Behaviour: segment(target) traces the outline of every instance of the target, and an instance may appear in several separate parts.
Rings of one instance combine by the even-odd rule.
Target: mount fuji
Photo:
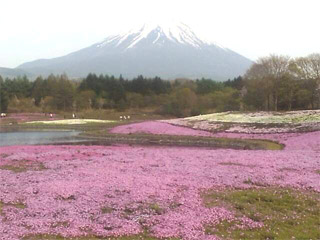
[[[64,56],[51,59],[42,59],[20,65],[18,69],[26,71],[35,75],[41,75],[46,76],[52,73],[57,74],[67,73],[71,77],[85,77],[88,73],[105,74],[118,76],[121,74],[126,78],[133,78],[141,74],[147,77],[153,77],[158,76],[166,79],[185,78],[195,79],[204,77],[222,81],[244,74],[252,63],[250,60],[233,51],[218,44],[204,41],[198,38],[191,28],[181,22],[172,26],[167,26],[148,24],[137,30],[132,30],[124,34],[109,36],[101,42],[96,43],[91,46],[69,54]]]

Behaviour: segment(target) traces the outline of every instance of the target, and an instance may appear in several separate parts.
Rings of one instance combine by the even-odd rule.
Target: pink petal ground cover
[[[110,130],[111,133],[129,134],[134,133],[144,133],[153,134],[174,135],[182,135],[203,136],[209,136],[213,135],[211,133],[207,131],[197,130],[186,127],[175,126],[168,123],[157,121],[149,121],[145,122],[135,123],[131,124],[118,126]]]
[[[232,187],[243,188],[255,187],[252,183],[307,189],[320,192],[320,175],[315,171],[320,169],[320,131],[303,134],[281,134],[273,136],[288,145],[283,151],[258,151],[172,147],[104,146],[29,146],[0,147],[0,202],[4,204],[0,218],[0,239],[19,239],[23,236],[40,233],[58,234],[71,237],[91,233],[102,236],[132,235],[141,232],[146,226],[152,235],[159,237],[179,237],[186,240],[215,239],[217,237],[205,235],[204,224],[216,224],[224,220],[234,220],[236,216],[225,208],[219,207],[209,209],[204,207],[200,193],[207,189],[220,189]],[[39,171],[33,170],[17,173],[7,170],[1,170],[1,166],[16,164],[20,161],[45,166]],[[263,225],[260,223],[244,218],[240,220],[243,228],[255,228]],[[26,207],[22,209],[14,207],[13,203],[23,203]]]

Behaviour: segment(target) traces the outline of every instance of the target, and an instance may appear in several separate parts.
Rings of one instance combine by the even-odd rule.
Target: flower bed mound
[[[179,126],[187,126],[196,129],[217,132],[244,133],[250,134],[251,133],[259,134],[282,133],[316,131],[320,131],[320,110],[307,110],[305,111],[279,112],[256,112],[252,113],[232,112],[227,112],[202,115],[180,119],[162,120],[162,122],[170,123]]]
[[[272,141],[277,142],[284,145],[286,149],[290,150],[297,149],[311,149],[315,150],[320,151],[320,131],[309,132],[295,133],[255,133],[253,134],[249,132],[244,133],[232,132],[210,132],[205,130],[201,130],[193,129],[186,124],[182,126],[174,125],[175,124],[182,124],[181,120],[178,119],[172,120],[150,121],[118,126],[110,130],[110,133],[127,134],[144,134],[167,135],[188,136],[211,137],[217,138],[236,139],[252,139],[263,140],[263,139]],[[204,125],[201,126],[205,129]],[[169,123],[163,121],[169,121]]]
[[[206,131],[196,130],[189,128],[177,126],[172,125],[168,123],[157,121],[146,121],[148,122],[135,123],[126,125],[118,126],[110,130],[110,133],[128,134],[141,133],[151,134],[172,135],[181,135],[202,136],[212,136],[212,134],[211,133]]]
[[[252,113],[250,112],[246,113],[234,112],[226,112],[209,114],[186,118],[186,120],[204,120],[214,122],[225,122],[248,123],[260,123],[265,124],[298,123],[320,123],[320,110],[305,110],[303,111],[277,112],[256,112]]]

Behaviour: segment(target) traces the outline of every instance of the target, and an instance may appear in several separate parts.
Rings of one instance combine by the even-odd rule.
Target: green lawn
[[[255,221],[264,223],[264,227],[252,229],[240,229],[235,226],[240,223],[237,220],[230,222],[225,221],[215,226],[207,226],[206,231],[207,234],[213,234],[228,239],[315,239],[320,239],[320,196],[318,193],[278,188],[264,188],[262,189],[230,190],[217,192],[213,191],[208,192],[203,195],[204,202],[207,207],[223,206],[235,212],[237,217],[245,216]]]

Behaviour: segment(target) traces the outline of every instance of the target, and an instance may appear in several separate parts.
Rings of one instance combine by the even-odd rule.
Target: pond
[[[82,141],[81,139],[76,137],[79,135],[80,131],[58,131],[47,130],[43,131],[28,131],[6,132],[0,132],[0,146],[24,145],[50,144],[62,143],[73,142],[78,142]]]

